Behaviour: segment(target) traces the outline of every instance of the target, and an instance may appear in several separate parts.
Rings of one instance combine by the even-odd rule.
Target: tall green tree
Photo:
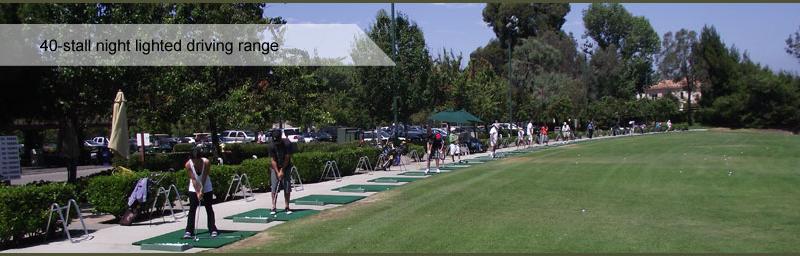
[[[653,84],[655,72],[652,68],[655,54],[659,51],[659,37],[646,18],[632,15],[619,3],[606,4],[596,3],[591,5],[584,12],[583,20],[586,28],[586,36],[592,38],[597,44],[597,49],[606,50],[613,46],[624,65],[619,71],[623,74],[607,74],[613,76],[622,76],[626,80],[633,81],[635,91],[627,94],[632,95],[636,92],[642,92],[647,87]],[[586,49],[587,53],[598,50]],[[611,63],[605,61],[600,63]],[[607,95],[597,95],[601,97]]]
[[[507,111],[504,111],[507,100],[507,84],[504,78],[495,73],[489,62],[485,61],[471,61],[465,72],[465,94],[470,96],[465,99],[466,111],[472,113],[485,121],[498,120],[504,118],[508,118]]]
[[[525,38],[539,35],[547,31],[560,31],[566,20],[565,17],[570,10],[569,4],[565,3],[499,3],[487,3],[483,11],[483,19],[493,30],[498,39],[502,42],[507,42],[512,32],[512,28],[507,26],[509,22],[512,22],[512,16],[517,18],[516,24],[519,28],[514,37],[519,38]]]
[[[682,29],[674,33],[668,32],[664,35],[661,55],[661,61],[659,64],[659,68],[662,78],[669,79],[678,82],[682,81],[686,83],[685,90],[688,94],[688,98],[685,109],[686,109],[688,124],[693,125],[692,108],[692,93],[696,90],[697,70],[693,65],[696,61],[693,52],[698,43],[697,33],[690,30]]]
[[[623,99],[629,99],[633,98],[635,90],[635,85],[633,80],[626,76],[625,72],[626,66],[624,61],[620,58],[615,45],[611,44],[609,47],[597,49],[593,54],[589,64],[591,72],[590,78],[589,93],[597,98],[600,98],[608,96]]]
[[[515,39],[511,43],[516,45],[524,38],[541,36],[548,33],[562,34],[561,29],[566,20],[565,17],[570,10],[569,4],[553,3],[488,3],[483,10],[483,19],[494,31],[496,38],[489,41],[486,46],[479,48],[470,55],[470,60],[482,59],[488,61],[499,75],[507,76],[508,54],[507,47],[508,49],[509,39]],[[518,28],[513,29],[507,25],[512,22]],[[516,23],[511,20],[516,17]],[[512,36],[512,29],[515,33]]]
[[[787,46],[786,47],[785,49],[787,53],[793,56],[798,59],[799,62],[800,60],[800,28],[798,28],[798,31],[793,34],[790,34],[788,38],[787,38],[785,42]]]
[[[701,87],[702,96],[700,100],[700,105],[704,107],[710,106],[718,96],[728,95],[739,89],[734,87],[734,82],[739,74],[738,69],[739,56],[737,51],[733,48],[729,48],[723,43],[719,34],[713,26],[704,26],[701,31],[698,43],[694,48],[692,52],[695,61],[693,70],[703,84]]]
[[[401,13],[395,17],[396,38],[398,53],[395,60],[396,66],[392,67],[361,67],[357,68],[360,80],[360,86],[357,94],[361,103],[361,107],[367,110],[370,114],[371,124],[364,124],[368,127],[377,124],[388,124],[393,118],[392,106],[394,95],[398,96],[399,121],[407,122],[412,115],[421,111],[429,111],[433,109],[432,100],[436,91],[429,82],[432,63],[421,28],[405,14]],[[387,55],[392,56],[391,36],[391,18],[384,10],[380,10],[376,16],[375,21],[366,33]]]

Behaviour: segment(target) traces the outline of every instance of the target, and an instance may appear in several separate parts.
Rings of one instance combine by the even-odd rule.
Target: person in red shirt
[[[549,144],[548,135],[548,128],[546,124],[543,124],[540,129],[540,144]]]

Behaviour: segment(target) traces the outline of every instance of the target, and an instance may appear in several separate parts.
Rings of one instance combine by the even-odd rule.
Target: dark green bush
[[[68,200],[75,198],[75,189],[73,185],[62,183],[51,183],[49,184],[30,186],[0,186],[0,229],[0,243],[6,243],[13,239],[13,241],[19,241],[26,236],[31,236],[40,235],[46,227],[49,208],[52,203],[57,203],[64,207]],[[51,229],[58,228],[51,225]],[[71,217],[76,217],[74,213]]]
[[[417,154],[421,157],[424,155],[427,149],[426,146],[417,145],[413,144],[407,144],[407,148],[408,146],[406,153],[410,153],[411,151],[416,150]]]
[[[226,165],[234,164],[238,164],[247,159],[252,159],[252,156],[255,155],[259,158],[268,157],[269,152],[268,151],[269,144],[245,143],[234,143],[230,144],[226,144],[224,149],[226,152],[224,159]]]
[[[269,187],[269,169],[271,162],[271,158],[260,158],[258,159],[252,159],[244,160],[239,166],[239,174],[246,173],[254,190],[267,191]]]
[[[116,174],[108,176],[101,176],[90,179],[87,186],[86,191],[89,203],[94,206],[96,212],[113,214],[116,217],[120,217],[128,207],[127,203],[129,195],[133,190],[136,182],[141,178],[146,177],[150,174],[148,170],[131,174]],[[147,200],[152,200],[149,195]]]
[[[176,144],[173,148],[173,152],[185,152],[187,153],[192,152],[192,151],[195,146],[194,144],[186,143],[179,143],[181,144]]]
[[[323,142],[301,143],[298,144],[298,152],[305,152],[320,151],[327,152],[338,151],[344,149],[352,149],[358,147],[358,141],[346,143],[341,144],[330,142]]]

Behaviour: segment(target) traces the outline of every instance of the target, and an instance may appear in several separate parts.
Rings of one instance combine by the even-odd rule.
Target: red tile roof
[[[681,81],[676,82],[670,79],[660,80],[657,84],[651,86],[651,87],[647,88],[647,91],[654,90],[682,90],[686,85],[686,81],[685,79],[679,80]],[[695,86],[699,88],[701,84],[699,82],[695,82]]]

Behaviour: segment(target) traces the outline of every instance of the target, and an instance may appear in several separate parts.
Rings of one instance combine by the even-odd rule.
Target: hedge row
[[[75,186],[63,183],[49,183],[51,184],[18,186],[0,186],[0,227],[0,243],[5,244],[12,242],[18,242],[27,236],[34,236],[43,234],[45,228],[46,228],[50,205],[55,202],[64,207],[68,200],[73,198],[75,194]],[[58,226],[51,224],[51,229],[57,229]],[[74,213],[71,217],[76,217]]]

